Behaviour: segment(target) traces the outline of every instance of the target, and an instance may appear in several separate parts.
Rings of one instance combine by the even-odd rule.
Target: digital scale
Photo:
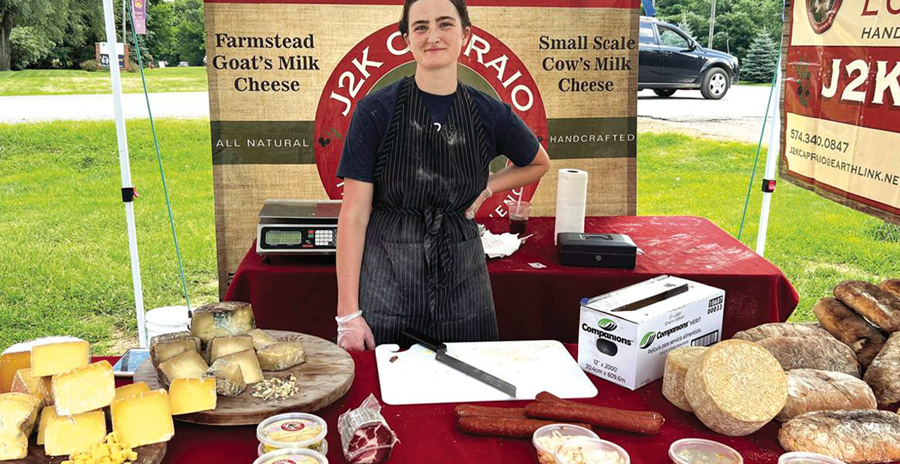
[[[261,255],[287,255],[332,254],[336,252],[337,226],[342,200],[271,200],[266,200],[259,214],[258,231],[256,251]]]

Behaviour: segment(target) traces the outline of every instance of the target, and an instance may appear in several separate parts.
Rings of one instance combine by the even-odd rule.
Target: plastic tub
[[[714,441],[702,439],[688,438],[673,442],[669,449],[669,456],[675,464],[695,464],[699,458],[705,458],[704,464],[743,464],[743,457],[734,449],[723,444]]]
[[[151,341],[153,337],[164,334],[188,330],[188,325],[190,321],[189,309],[185,306],[169,306],[152,309],[145,314],[145,323],[147,334],[147,339]]]
[[[815,453],[805,452],[790,452],[780,456],[777,464],[846,464],[845,462],[830,456]]]
[[[291,448],[273,451],[265,454],[257,458],[253,464],[272,464],[276,463],[281,464],[329,464],[327,459],[322,453],[307,449],[298,449]]]
[[[327,446],[325,439],[327,432],[327,423],[320,417],[305,413],[287,413],[270,417],[259,424],[257,428],[257,437],[266,453],[279,449],[310,449],[322,453],[323,446]]]
[[[630,458],[627,452],[619,446],[607,440],[587,438],[580,438],[567,441],[558,447],[555,453],[555,459],[558,464],[630,464]]]
[[[567,424],[549,424],[538,429],[533,433],[532,442],[537,452],[538,461],[542,464],[556,464],[554,456],[555,451],[563,441],[578,438],[588,438],[599,439],[599,437],[591,430],[578,426]],[[546,442],[558,434],[559,438],[548,443]]]
[[[328,444],[326,440],[323,440],[321,445],[317,451],[322,454],[327,456],[328,450]],[[265,449],[263,444],[259,444],[258,449],[258,456],[261,456],[266,453]]]

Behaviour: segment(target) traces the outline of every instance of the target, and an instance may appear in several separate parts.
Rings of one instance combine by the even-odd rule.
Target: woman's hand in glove
[[[373,333],[364,318],[362,317],[361,312],[357,312],[342,318],[340,317],[336,318],[338,322],[338,331],[337,343],[339,347],[349,351],[354,351],[371,350],[375,348],[375,342]]]
[[[479,195],[465,212],[465,217],[468,219],[474,219],[475,215],[484,201],[492,196],[493,192],[490,187],[486,187]]]

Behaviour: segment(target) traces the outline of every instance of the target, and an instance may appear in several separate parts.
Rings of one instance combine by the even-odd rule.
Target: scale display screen
[[[303,235],[301,231],[270,230],[265,235],[265,241],[267,245],[272,246],[299,245],[302,243]]]

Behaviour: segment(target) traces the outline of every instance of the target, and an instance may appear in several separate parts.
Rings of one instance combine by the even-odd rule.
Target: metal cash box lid
[[[631,255],[635,255],[637,248],[629,236],[620,234],[578,233],[560,233],[558,237],[558,248],[560,252],[569,253],[593,253]]]

